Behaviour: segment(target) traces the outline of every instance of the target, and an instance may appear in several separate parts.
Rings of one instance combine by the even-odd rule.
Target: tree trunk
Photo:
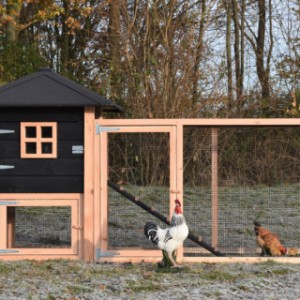
[[[7,2],[7,15],[11,16],[11,19],[7,22],[6,27],[6,38],[7,42],[12,43],[13,43],[17,42],[18,38],[18,27],[20,14],[22,3],[21,1],[16,0],[12,0]]]
[[[109,27],[108,32],[109,30],[110,51],[110,55],[111,65],[110,64],[111,79],[110,83],[111,87],[111,97],[113,101],[119,102],[121,98],[121,83],[120,85],[121,80],[120,75],[121,77],[120,66],[121,61],[120,56],[120,45],[121,47],[120,40],[120,1],[110,1],[109,6]]]
[[[203,50],[203,44],[205,28],[206,12],[206,0],[202,0],[201,7],[201,14],[200,25],[198,35],[198,39],[196,51],[195,56],[195,60],[193,73],[193,77],[192,100],[194,106],[197,102],[199,97],[199,90],[198,85],[200,64],[202,56]]]
[[[240,99],[242,95],[243,91],[243,78],[241,64],[242,66],[241,57],[241,51],[242,51],[241,47],[240,36],[242,36],[242,34],[240,28],[241,27],[239,22],[237,1],[236,0],[232,0],[233,15],[234,27],[234,33],[235,39],[234,43],[235,63],[235,67],[236,87],[236,95],[237,99]],[[241,19],[241,23],[242,25],[242,20]]]
[[[227,74],[228,80],[227,78],[228,98],[228,108],[230,114],[232,108],[233,94],[233,78],[232,63],[231,42],[231,30],[232,10],[232,5],[231,1],[226,1],[224,2],[227,14],[226,27],[226,49],[227,69]]]
[[[270,89],[269,74],[269,70],[267,66],[266,68],[264,62],[265,54],[264,56],[265,44],[266,21],[266,0],[258,0],[259,16],[258,34],[257,38],[256,59],[256,67],[259,80],[261,85],[262,93],[262,97],[266,99],[270,98]]]
[[[245,30],[245,11],[246,7],[245,0],[241,0],[241,29],[240,27],[241,35],[241,47],[240,45],[241,57],[240,76],[240,84],[238,92],[238,98],[239,102],[241,102],[244,91],[244,71],[245,55],[244,57],[245,49],[245,34],[244,36]]]

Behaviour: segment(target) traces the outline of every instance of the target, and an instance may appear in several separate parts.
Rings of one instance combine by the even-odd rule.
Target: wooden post
[[[177,196],[178,198],[181,202],[183,210],[183,215],[184,213],[184,209],[183,188],[183,125],[181,124],[177,124],[175,129],[176,129],[175,133],[177,133],[174,135],[176,146],[176,155],[175,159],[176,163],[176,169],[174,170],[171,169],[171,174],[174,173],[176,174],[176,182]],[[182,260],[183,256],[184,249],[183,246],[177,249],[177,253],[176,254],[178,262]],[[174,206],[174,201],[173,204]]]
[[[8,248],[12,248],[14,247],[15,239],[15,233],[14,235],[15,229],[15,207],[7,207],[7,246]]]
[[[108,195],[108,162],[108,132],[102,132],[100,136],[100,166],[101,170],[100,177],[100,241],[99,246],[100,244],[100,250],[104,252],[108,250],[108,200],[109,202]]]
[[[212,128],[212,133],[211,131],[212,139],[212,171],[211,169],[212,175],[211,181],[212,189],[212,246],[217,249],[218,243],[218,129],[216,128]]]
[[[94,126],[95,112],[95,107],[86,107],[84,111],[84,201],[83,205],[84,215],[83,219],[84,221],[83,257],[84,261],[89,262],[94,261],[94,220],[93,216],[94,210],[94,149],[94,136],[95,130]]]
[[[6,235],[7,227],[7,216],[6,207],[0,205],[0,250],[2,249],[6,249],[7,247],[7,233]]]

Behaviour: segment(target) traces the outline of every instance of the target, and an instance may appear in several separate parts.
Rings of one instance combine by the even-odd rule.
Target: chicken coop
[[[64,258],[100,262],[124,262],[159,261],[163,253],[144,236],[144,224],[150,220],[165,228],[174,209],[174,200],[179,199],[183,205],[183,210],[190,232],[182,247],[177,250],[178,262],[207,262],[245,261],[252,262],[267,259],[260,256],[261,249],[256,245],[253,221],[258,221],[266,228],[276,233],[287,248],[300,248],[300,119],[108,119],[106,112],[117,115],[122,109],[110,101],[48,69],[42,69],[37,72],[0,87],[0,259],[35,259]],[[272,257],[279,261],[299,262],[298,257]]]

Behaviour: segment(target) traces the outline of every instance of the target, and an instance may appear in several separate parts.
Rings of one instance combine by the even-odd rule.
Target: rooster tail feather
[[[158,244],[158,237],[157,235],[158,227],[155,223],[151,222],[147,222],[144,227],[144,232],[147,238],[153,242],[154,244]]]

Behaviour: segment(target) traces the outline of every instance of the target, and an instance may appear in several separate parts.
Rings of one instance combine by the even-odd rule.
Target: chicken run
[[[95,131],[89,136],[92,147],[84,157],[84,193],[70,194],[47,194],[19,194],[16,201],[16,194],[5,194],[0,201],[0,228],[6,229],[6,234],[0,236],[0,259],[29,258],[48,258],[59,257],[101,262],[159,262],[163,266],[176,266],[186,262],[211,262],[242,261],[255,262],[265,258],[286,259],[292,262],[299,262],[300,228],[300,123],[298,119],[198,119],[154,120],[91,119],[89,124]],[[185,221],[178,226],[175,220],[178,216]],[[79,151],[75,146],[74,152]]]
[[[295,126],[254,126],[249,126],[221,126],[217,127],[205,126],[183,126],[183,199],[184,215],[190,232],[183,242],[183,253],[184,261],[195,261],[199,258],[226,257],[246,258],[271,257],[297,257],[299,244],[300,207],[299,178],[300,156],[297,148],[300,143],[299,129]],[[159,212],[160,216],[168,216],[168,187],[166,183],[170,180],[166,171],[171,159],[167,154],[169,145],[168,135],[161,133],[121,133],[109,135],[109,155],[108,246],[109,251],[118,251],[122,249],[157,249],[159,245],[153,245],[141,232],[144,223],[161,221],[158,226],[167,232],[169,223],[155,214]],[[258,242],[257,231],[253,222],[258,222],[271,230],[278,243],[278,249],[270,250],[276,243],[270,246],[268,238],[263,246]],[[143,168],[151,163],[155,167],[147,174]],[[148,207],[144,212],[134,207],[142,203]],[[131,205],[124,200],[129,194],[132,198]],[[284,247],[287,251],[282,251],[280,247]]]

